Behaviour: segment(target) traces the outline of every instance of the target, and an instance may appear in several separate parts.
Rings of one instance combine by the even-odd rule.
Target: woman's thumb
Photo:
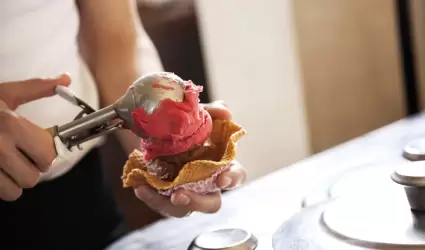
[[[20,105],[39,99],[55,95],[55,90],[56,86],[67,86],[71,83],[71,79],[70,75],[66,73],[54,78],[37,78],[20,81],[10,82],[0,84],[0,99],[6,103],[10,109],[16,109]]]

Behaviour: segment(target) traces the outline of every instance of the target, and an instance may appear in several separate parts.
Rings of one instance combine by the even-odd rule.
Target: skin
[[[145,73],[142,67],[141,61],[144,57],[140,47],[140,36],[145,32],[137,14],[135,1],[125,0],[120,1],[112,0],[83,0],[77,2],[81,18],[80,23],[79,45],[81,52],[91,71],[97,83],[103,106],[111,104],[124,94],[130,84],[141,75]],[[9,201],[13,201],[20,197],[24,188],[30,188],[35,186],[41,172],[47,171],[56,156],[52,137],[47,131],[18,116],[13,110],[20,105],[34,100],[54,95],[54,86],[61,85],[66,86],[70,84],[71,78],[67,74],[53,79],[32,79],[0,84],[0,199]],[[219,193],[204,195],[200,195],[183,191],[176,192],[171,198],[164,198],[143,185],[135,191],[137,197],[158,212],[170,216],[182,217],[190,211],[196,211],[211,213],[218,211],[221,206],[221,198]],[[244,181],[246,174],[241,165],[236,163],[230,169],[218,177],[218,185],[224,189],[234,188]],[[129,153],[139,146],[139,139],[129,131],[122,130],[117,134],[125,150]],[[231,114],[221,101],[203,105],[213,117],[227,119],[231,119]],[[34,162],[29,161],[23,154],[30,156]],[[31,91],[26,91],[29,82],[31,86]],[[159,67],[157,71],[163,71]]]
[[[130,84],[140,76],[146,73],[141,66],[144,56],[140,47],[140,36],[145,33],[138,15],[135,1],[127,0],[83,0],[79,2],[81,19],[80,36],[80,46],[84,56],[96,80],[103,105],[108,105],[113,103],[124,94]],[[185,191],[177,192],[169,199],[163,197],[146,187],[141,187],[135,191],[137,197],[153,209],[165,215],[180,217],[186,215],[190,211],[196,211],[210,213],[218,211],[221,206],[221,198],[219,193],[207,195],[199,195]],[[238,186],[245,180],[246,172],[240,164],[236,163],[230,170],[221,174],[218,178],[218,184],[229,189]],[[130,153],[139,146],[139,138],[127,131],[121,131],[117,134],[125,150]],[[213,117],[231,119],[231,114],[221,101],[203,105]],[[157,71],[163,71],[159,67]]]
[[[204,195],[199,195],[193,192],[185,190],[179,190],[173,193],[170,198],[160,195],[154,190],[147,185],[136,188],[135,192],[136,196],[150,207],[165,216],[183,217],[193,211],[197,211],[205,213],[215,213],[221,208],[221,197],[220,192]],[[242,166],[237,162],[235,161],[229,169],[218,176],[217,181],[218,188],[228,190],[235,188],[244,182],[246,177],[246,172]],[[228,109],[223,104],[220,100],[212,103],[202,105],[210,114],[214,119],[225,119],[230,120],[232,116]]]
[[[23,189],[33,187],[37,184],[40,173],[48,170],[52,162],[56,156],[53,139],[49,132],[35,125],[12,111],[20,105],[35,100],[54,95],[54,90],[57,85],[68,86],[70,83],[70,77],[66,74],[53,79],[30,79],[21,81],[9,82],[0,84],[0,199],[8,201],[13,201],[17,199],[21,196]],[[31,84],[31,91],[28,91],[28,84]],[[28,160],[28,157],[33,160]]]

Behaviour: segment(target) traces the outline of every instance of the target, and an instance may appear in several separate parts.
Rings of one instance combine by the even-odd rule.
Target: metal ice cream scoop
[[[143,108],[147,114],[151,114],[158,106],[163,99],[170,99],[176,102],[182,102],[184,98],[185,85],[183,80],[175,74],[166,72],[159,72],[146,75],[140,78],[133,83],[122,97],[113,104],[100,110],[96,111],[83,101],[74,95],[70,90],[65,87],[59,86],[56,90],[57,94],[66,100],[84,109],[72,122],[59,126],[53,127],[54,136],[58,136],[63,143],[69,148],[79,145],[84,142],[112,132],[117,129],[125,127],[133,131],[132,112],[139,107]],[[138,131],[137,136],[148,139],[148,135],[143,131]]]

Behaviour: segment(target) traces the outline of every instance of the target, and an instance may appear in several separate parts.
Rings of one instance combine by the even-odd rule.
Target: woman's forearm
[[[125,93],[128,87],[139,77],[143,74],[142,60],[144,59],[143,41],[140,36],[145,35],[136,11],[134,3],[130,1],[100,0],[85,0],[80,3],[81,22],[80,37],[79,42],[82,53],[94,77],[98,87],[102,106],[104,106],[112,104]],[[117,134],[124,148],[128,153],[139,146],[139,139],[129,131],[119,131]]]

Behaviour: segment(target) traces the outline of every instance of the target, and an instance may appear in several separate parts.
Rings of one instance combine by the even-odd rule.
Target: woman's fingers
[[[236,161],[234,161],[228,170],[225,171],[218,176],[217,181],[217,186],[221,189],[227,190],[235,188],[245,182],[247,174],[245,169]]]
[[[0,170],[0,199],[6,201],[13,201],[18,199],[22,194],[22,188],[19,187],[7,174]]]
[[[187,190],[181,189],[176,191],[169,197],[160,194],[155,190],[146,184],[135,189],[135,193],[138,198],[146,203],[149,207],[163,215],[177,217],[182,217],[191,212],[196,211],[204,213],[215,213],[220,209],[222,204],[221,197],[221,193],[217,192],[208,194],[198,194]],[[238,162],[234,161],[229,169],[220,174],[217,179],[217,186],[221,189],[232,189],[237,187],[245,181],[246,177],[246,171]]]
[[[156,211],[157,211],[163,215],[177,217],[183,217],[191,212],[196,211],[204,213],[215,213],[220,209],[221,205],[221,197],[220,192],[213,193],[204,195],[200,195],[190,191],[182,190],[178,190],[169,197],[161,195],[151,188],[145,185],[139,187],[135,189],[135,193],[138,198],[144,202],[151,208]]]
[[[56,157],[56,151],[53,137],[51,135],[48,131],[39,127],[25,119],[19,116],[16,123],[16,130],[14,136],[16,147],[25,152],[26,156],[30,158],[35,164],[38,169],[42,172],[46,172],[50,167],[53,161]]]
[[[59,76],[52,78],[38,78],[28,79],[20,81],[8,82],[2,83],[0,86],[0,99],[6,103],[10,109],[14,110],[20,105],[36,100],[54,95],[56,86],[69,86],[71,82],[71,77],[66,73]]]
[[[173,193],[171,197],[171,202],[176,205],[184,206],[188,211],[196,211],[204,213],[214,213],[218,211],[221,207],[221,196],[220,192],[211,193],[202,195],[189,191],[181,189]],[[178,200],[182,197],[188,197],[184,199],[188,201],[187,205],[179,204]]]
[[[232,115],[228,108],[226,106],[223,101],[216,101],[209,103],[205,104],[201,104],[201,108],[202,107],[210,114],[213,119],[219,119],[230,120],[232,119]]]
[[[135,195],[149,207],[152,209],[165,216],[184,217],[190,211],[184,206],[176,206],[171,203],[170,198],[159,194],[159,193],[147,185],[143,185],[135,189]]]
[[[138,198],[146,203],[151,208],[164,215],[177,217],[181,217],[185,216],[191,212],[196,211],[204,213],[216,213],[221,207],[222,203],[221,196],[221,192],[217,192],[208,194],[198,194],[187,190],[181,189],[174,192],[170,197],[164,196],[160,194],[152,188],[147,185],[143,185],[135,189],[135,193]],[[233,162],[230,168],[218,176],[217,181],[217,186],[221,189],[231,189],[237,187],[245,181],[246,177],[246,171],[239,163]],[[201,105],[211,116],[214,119],[219,119],[232,120],[232,114],[227,108],[223,101],[217,101],[210,103]]]
[[[17,185],[22,188],[30,188],[34,187],[37,183],[39,178],[40,173],[38,169],[31,164],[27,158],[23,155],[15,148],[4,148],[4,147],[0,149],[0,153],[2,161],[0,164],[0,168],[3,172],[7,174],[8,177],[12,178]]]

